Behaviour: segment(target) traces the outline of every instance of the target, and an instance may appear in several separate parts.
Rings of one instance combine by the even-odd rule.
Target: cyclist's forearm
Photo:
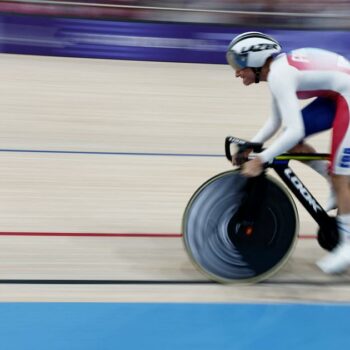
[[[259,154],[259,158],[265,163],[271,161],[275,157],[282,153],[286,152],[293,147],[304,138],[304,129],[300,128],[291,129],[293,128],[287,128],[280,137],[279,137],[265,150]]]

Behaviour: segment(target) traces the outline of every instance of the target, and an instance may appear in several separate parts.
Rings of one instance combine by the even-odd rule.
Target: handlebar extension
[[[244,140],[236,137],[231,136],[227,136],[225,140],[225,154],[227,159],[231,162],[232,162],[232,157],[230,148],[231,144],[234,144],[238,146],[238,154],[243,152],[248,149],[252,149],[253,152],[261,152],[262,150],[263,144],[261,143],[255,143]]]

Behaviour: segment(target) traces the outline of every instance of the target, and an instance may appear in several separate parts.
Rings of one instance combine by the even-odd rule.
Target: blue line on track
[[[114,350],[119,349],[142,350],[249,350],[258,349],[267,350],[276,349],[291,350],[302,349],[315,350],[348,349],[350,344],[349,323],[350,305],[323,304],[314,305],[300,304],[246,304],[134,303],[0,303],[0,329],[1,349],[12,350],[63,350],[67,349],[82,350]]]
[[[95,155],[103,155],[126,156],[154,156],[177,157],[225,157],[221,154],[213,154],[177,153],[168,153],[146,152],[116,152],[82,151],[74,151],[52,150],[37,150],[15,149],[0,149],[0,152],[5,153],[33,153],[66,154],[72,154]]]

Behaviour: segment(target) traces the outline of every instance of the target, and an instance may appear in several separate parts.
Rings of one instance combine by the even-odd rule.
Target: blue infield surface
[[[0,339],[1,349],[8,350],[30,349],[37,350],[144,349],[161,350],[198,349],[202,350],[209,349],[217,350],[232,349],[306,349],[310,350],[333,349],[350,349],[350,305],[346,304],[313,305],[293,304],[225,304],[147,303],[0,303]]]

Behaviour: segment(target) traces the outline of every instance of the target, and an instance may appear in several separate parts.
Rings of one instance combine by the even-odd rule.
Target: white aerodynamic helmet
[[[269,57],[279,53],[281,50],[281,45],[273,38],[265,34],[258,32],[246,32],[235,37],[230,43],[226,53],[226,58],[229,64],[236,70],[242,69],[247,67],[254,68],[261,68]]]

